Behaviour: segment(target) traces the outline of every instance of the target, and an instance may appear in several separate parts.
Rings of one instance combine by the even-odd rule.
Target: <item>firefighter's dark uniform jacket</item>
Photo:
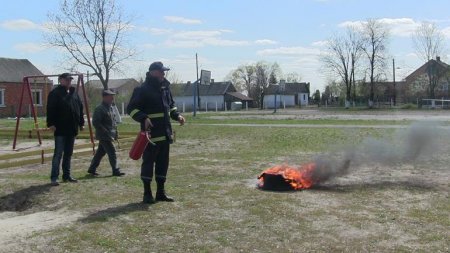
[[[47,127],[53,126],[57,127],[54,133],[55,136],[77,136],[79,127],[84,126],[83,106],[79,97],[76,92],[74,87],[70,87],[68,92],[65,87],[60,84],[49,93],[47,103]]]
[[[135,88],[127,108],[127,113],[135,120],[141,123],[141,129],[143,129],[144,122],[146,118],[150,119],[153,126],[150,130],[151,138],[152,142],[156,143],[163,141],[173,142],[172,126],[171,128],[170,118],[177,121],[180,114],[174,104],[171,92],[169,87],[170,83],[165,79],[161,83],[156,77],[148,76],[143,84]]]

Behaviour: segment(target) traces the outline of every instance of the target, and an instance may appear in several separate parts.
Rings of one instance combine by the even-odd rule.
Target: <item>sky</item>
[[[395,59],[396,67],[396,80],[402,79],[424,63],[417,55],[412,43],[412,35],[421,22],[434,22],[445,36],[445,50],[440,59],[445,61],[449,58],[450,34],[450,0],[419,1],[413,0],[295,0],[274,1],[258,0],[166,0],[162,1],[144,0],[116,0],[125,15],[132,19],[132,27],[127,33],[127,43],[138,52],[133,59],[126,62],[121,72],[113,73],[113,78],[143,78],[152,61],[160,61],[171,68],[170,75],[184,82],[196,80],[196,53],[198,57],[198,69],[211,70],[211,77],[216,81],[225,81],[228,74],[239,66],[264,61],[270,64],[277,62],[284,74],[295,72],[299,74],[302,82],[310,82],[312,91],[319,89],[322,93],[329,80],[334,78],[325,72],[319,58],[324,52],[324,42],[334,36],[345,32],[347,25],[362,22],[368,19],[378,19],[391,31],[387,45],[389,58]],[[56,74],[67,71],[70,66],[64,65],[64,60],[67,55],[59,49],[49,47],[43,36],[49,13],[58,13],[60,0],[0,0],[2,10],[0,16],[0,57],[23,59],[27,59],[45,74]],[[77,71],[86,73],[87,67],[79,67]],[[392,71],[388,69],[387,76],[388,80],[392,75]]]

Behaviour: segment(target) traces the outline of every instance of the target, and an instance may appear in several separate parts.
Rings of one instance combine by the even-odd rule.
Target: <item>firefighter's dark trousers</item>
[[[168,141],[162,141],[155,144],[157,145],[148,144],[143,154],[143,161],[141,167],[141,178],[144,182],[147,181],[151,182],[154,174],[155,174],[155,181],[159,183],[165,183],[169,164],[169,153],[170,145]]]

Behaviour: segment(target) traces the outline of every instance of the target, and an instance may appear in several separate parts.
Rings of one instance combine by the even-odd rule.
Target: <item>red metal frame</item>
[[[40,132],[42,129],[39,128],[35,109],[35,105],[33,100],[31,88],[29,78],[42,78],[57,77],[60,75],[41,75],[39,76],[27,76],[23,77],[23,84],[22,89],[17,116],[15,132],[13,144],[13,150],[16,150],[16,145],[18,132],[20,121],[25,90],[27,90],[30,99],[31,109],[33,116],[34,120],[34,124],[37,134],[39,145],[42,145],[42,142]],[[85,111],[87,118],[89,128],[90,138],[92,144],[93,152],[95,152],[95,145],[92,128],[87,97],[84,83],[83,74],[70,74],[70,76],[78,76],[76,91],[77,93],[80,86],[81,85],[83,96]],[[43,154],[40,155],[43,157]]]

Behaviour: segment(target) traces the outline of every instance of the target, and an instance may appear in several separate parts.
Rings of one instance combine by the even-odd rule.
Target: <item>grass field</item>
[[[431,152],[424,152],[414,160],[386,163],[382,158],[394,156],[393,152],[384,152],[381,159],[368,159],[362,154],[351,167],[350,173],[315,186],[311,189],[292,192],[272,192],[259,190],[255,187],[259,173],[272,166],[284,163],[296,165],[311,161],[318,156],[340,157],[343,151],[351,149],[365,155],[366,139],[377,140],[380,147],[388,151],[405,141],[391,125],[408,126],[413,120],[367,120],[331,118],[302,119],[291,112],[280,118],[273,118],[270,113],[211,113],[198,115],[195,119],[188,115],[188,123],[181,128],[174,123],[178,141],[171,146],[171,158],[166,191],[177,200],[173,203],[142,204],[142,186],[139,178],[140,161],[129,160],[127,148],[119,151],[120,165],[126,176],[121,178],[112,177],[106,157],[99,167],[100,178],[91,178],[85,175],[91,156],[75,157],[72,161],[73,176],[80,180],[77,184],[64,183],[57,187],[49,187],[50,164],[0,169],[0,252],[450,252],[450,246],[450,186],[448,144],[445,135],[439,136]],[[120,127],[122,131],[136,131],[137,125],[128,119]],[[326,125],[323,127],[286,127],[303,124]],[[10,144],[10,137],[1,137],[2,146]],[[9,121],[0,121],[1,127],[14,127]],[[262,126],[229,125],[246,123],[257,124]],[[448,126],[450,118],[440,123]],[[362,113],[347,111],[350,116]],[[388,110],[380,114],[393,114]]]

